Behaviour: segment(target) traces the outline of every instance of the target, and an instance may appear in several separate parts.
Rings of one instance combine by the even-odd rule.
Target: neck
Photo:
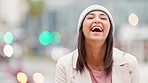
[[[104,59],[106,48],[106,43],[105,42],[101,44],[102,43],[98,42],[100,43],[96,42],[91,43],[93,42],[90,43],[88,42],[85,42],[86,49],[86,53],[87,59],[86,59],[89,66],[94,69],[97,70],[101,70],[104,64]]]

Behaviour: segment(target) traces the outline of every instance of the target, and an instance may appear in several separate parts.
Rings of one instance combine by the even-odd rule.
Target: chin
[[[92,37],[91,40],[94,41],[101,42],[106,40],[102,37]]]

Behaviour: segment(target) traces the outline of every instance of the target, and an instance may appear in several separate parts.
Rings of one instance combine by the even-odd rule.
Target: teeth
[[[92,31],[93,30],[95,30],[95,28],[101,29],[99,28],[101,27],[93,27]]]
[[[95,30],[96,28],[100,30],[101,32],[102,30],[102,28],[100,27],[93,27],[92,30]]]

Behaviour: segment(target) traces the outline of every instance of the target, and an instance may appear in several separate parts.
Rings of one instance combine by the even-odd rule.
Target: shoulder
[[[128,66],[132,68],[133,70],[136,66],[137,68],[138,63],[136,57],[128,53],[122,51],[116,48],[114,48],[113,51],[113,58],[116,64],[117,63],[118,64],[119,62],[119,66],[120,65],[124,63]]]
[[[126,52],[124,52],[116,48],[113,49],[113,57],[119,58],[118,57],[121,57],[124,58],[126,61],[130,62],[131,61],[131,62],[137,60],[136,57]],[[131,61],[132,60],[132,61]]]
[[[74,52],[74,51],[60,58],[59,59],[57,63],[57,65],[63,65],[64,66],[72,64],[72,60]]]
[[[133,68],[135,71],[135,68],[139,67],[138,66],[138,62],[136,57],[128,53],[125,53],[124,57],[127,62],[128,65],[129,63],[129,66]]]
[[[114,74],[113,74],[117,79],[119,75],[119,79],[122,80],[124,79],[124,83],[127,83],[127,80],[129,83],[129,78],[130,80],[131,78],[130,83],[139,83],[140,77],[139,67],[136,57],[128,53],[122,51],[116,48],[114,48],[113,51],[113,61],[114,59],[113,66],[113,70]]]
[[[67,83],[67,78],[69,77],[69,73],[73,72],[71,71],[72,67],[72,60],[74,53],[74,51],[62,57],[57,61],[55,75],[55,79],[56,83]]]

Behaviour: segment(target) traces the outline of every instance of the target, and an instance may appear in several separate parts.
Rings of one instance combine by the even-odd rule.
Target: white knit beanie
[[[99,10],[105,12],[103,13],[107,14],[108,18],[109,17],[112,27],[113,31],[113,35],[114,33],[115,27],[113,19],[111,13],[104,7],[100,5],[92,5],[90,6],[85,9],[84,9],[79,18],[77,31],[79,32],[79,28],[80,29],[86,15],[90,12],[95,10]]]

